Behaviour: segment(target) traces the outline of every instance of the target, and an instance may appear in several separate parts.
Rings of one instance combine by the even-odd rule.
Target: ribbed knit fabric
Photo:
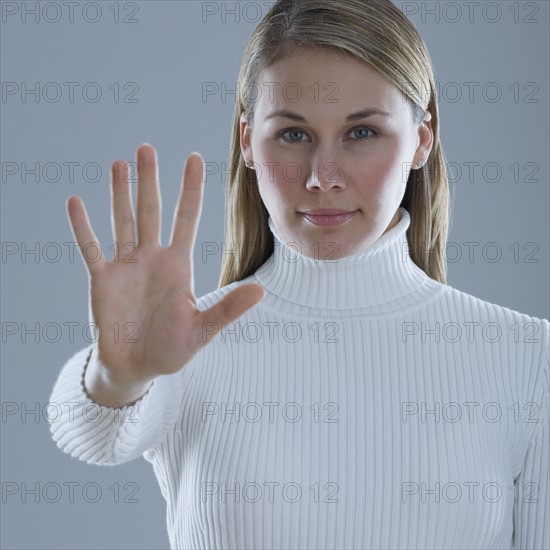
[[[96,344],[79,351],[63,366],[49,400],[76,404],[50,423],[53,438],[61,450],[91,464],[116,465],[142,456],[152,464],[167,505],[167,524],[171,548],[211,549],[550,549],[549,418],[550,323],[479,299],[429,278],[409,257],[406,232],[410,224],[410,213],[401,207],[401,220],[364,252],[330,262],[319,261],[282,242],[269,221],[275,244],[274,254],[254,275],[205,295],[197,301],[201,310],[207,309],[238,285],[258,281],[267,291],[263,300],[216,336],[177,374],[158,377],[137,404],[117,410],[91,403],[82,385],[86,360],[97,361]]]

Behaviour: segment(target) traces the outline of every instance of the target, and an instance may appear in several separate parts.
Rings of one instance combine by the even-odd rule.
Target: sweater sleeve
[[[548,345],[548,338],[544,339],[546,357],[540,376],[537,382],[537,401],[540,405],[540,411],[539,418],[529,442],[522,469],[515,481],[514,527],[513,548],[524,550],[550,550],[550,477],[549,473],[550,453],[550,429],[549,420],[550,398],[550,349]],[[547,334],[549,325],[546,321],[544,325]]]
[[[62,368],[54,385],[48,408],[48,419],[52,436],[58,447],[64,452],[89,464],[104,465],[116,465],[133,460],[158,443],[169,430],[173,428],[179,414],[181,397],[181,372],[155,378],[147,392],[133,403],[119,408],[108,407],[94,402],[85,391],[84,380],[85,369],[93,353],[97,353],[97,345],[94,344],[75,353]]]

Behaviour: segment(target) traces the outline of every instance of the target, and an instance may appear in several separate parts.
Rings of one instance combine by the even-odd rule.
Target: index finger
[[[202,207],[203,189],[203,159],[199,152],[193,152],[187,157],[184,170],[180,194],[177,205],[175,210],[171,237],[169,248],[175,250],[179,253],[191,257],[196,235]]]

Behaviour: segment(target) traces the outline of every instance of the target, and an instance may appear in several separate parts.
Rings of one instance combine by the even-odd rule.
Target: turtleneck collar
[[[403,298],[423,286],[428,280],[433,281],[413,261],[409,254],[406,232],[411,222],[409,211],[400,206],[400,219],[396,225],[384,234],[365,251],[336,260],[323,261],[305,256],[298,251],[295,246],[287,246],[277,232],[270,217],[267,222],[274,237],[274,253],[256,272],[257,279],[266,290],[289,302],[313,308],[339,309],[356,309],[382,305]]]

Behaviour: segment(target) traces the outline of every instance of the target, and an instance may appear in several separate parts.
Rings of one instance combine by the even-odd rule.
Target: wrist
[[[153,378],[144,379],[136,377],[127,373],[118,373],[108,369],[102,364],[97,355],[97,350],[94,349],[86,366],[83,375],[83,389],[87,396],[93,401],[101,405],[118,407],[134,403],[140,399],[148,392],[152,385]]]

